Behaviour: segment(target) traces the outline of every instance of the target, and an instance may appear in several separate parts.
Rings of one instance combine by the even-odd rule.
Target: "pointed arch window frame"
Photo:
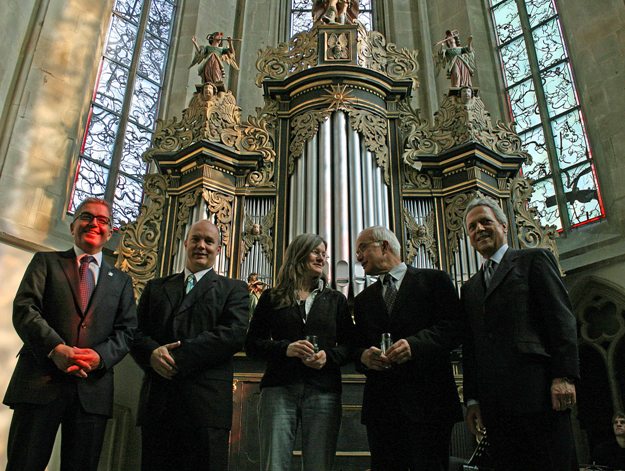
[[[561,233],[605,218],[605,213],[583,111],[575,82],[575,77],[555,0],[488,0],[489,10],[504,82],[510,119],[515,121],[517,131],[534,161],[531,165],[524,165],[523,173],[534,181],[532,204],[537,205],[542,224],[555,226]],[[584,204],[596,200],[591,206]],[[579,188],[580,181],[585,187]]]
[[[69,200],[68,213],[72,214],[80,201],[89,196],[99,197],[111,202],[113,209],[113,224],[115,228],[137,217],[143,197],[143,180],[148,171],[148,164],[142,161],[142,154],[150,145],[156,124],[174,32],[179,0],[115,0],[111,13],[108,31],[99,65],[80,151],[78,163]]]

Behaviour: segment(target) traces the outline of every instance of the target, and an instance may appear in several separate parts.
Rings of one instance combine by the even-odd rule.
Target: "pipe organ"
[[[190,225],[205,217],[219,226],[223,245],[215,267],[218,273],[245,280],[253,271],[270,286],[274,282],[289,241],[302,232],[319,233],[329,244],[329,276],[333,286],[351,299],[371,282],[355,259],[355,240],[361,230],[372,225],[385,225],[397,234],[406,263],[417,267],[442,269],[449,273],[457,288],[479,269],[480,258],[471,247],[462,225],[463,212],[473,195],[488,195],[500,201],[510,220],[509,245],[522,247],[539,246],[555,249],[552,237],[554,229],[542,229],[528,203],[532,185],[517,174],[522,162],[528,158],[510,124],[492,122],[476,88],[450,89],[431,123],[412,106],[411,95],[418,85],[418,52],[399,48],[376,32],[366,32],[361,25],[315,25],[311,31],[298,34],[288,42],[258,52],[256,85],[262,87],[266,105],[244,120],[232,92],[214,90],[211,84],[199,85],[182,117],[158,122],[153,144],[143,157],[158,170],[145,179],[143,205],[138,219],[122,228],[117,265],[132,276],[138,298],[147,280],[183,270],[185,257],[183,240]],[[258,469],[254,403],[263,367],[238,356],[235,378],[235,407],[231,446],[231,465],[240,471]],[[343,376],[344,423],[355,424],[344,428],[350,448],[340,453],[341,459],[364,468],[367,455],[366,439],[357,424],[363,377],[348,373]]]

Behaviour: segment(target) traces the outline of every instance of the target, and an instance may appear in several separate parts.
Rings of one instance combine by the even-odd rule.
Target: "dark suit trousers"
[[[97,471],[107,420],[106,416],[86,413],[81,407],[74,382],[64,385],[64,392],[51,403],[43,405],[31,404],[19,404],[15,406],[9,433],[7,452],[8,462],[6,471],[43,471],[47,465],[50,458],[56,435],[60,423],[62,432],[61,457],[61,471]]]
[[[199,427],[195,428],[188,426],[182,427],[167,420],[162,420],[157,423],[142,426],[142,463],[141,470],[146,471],[195,471],[199,470],[208,471],[228,471],[228,447],[229,431],[225,429],[209,427]]]
[[[578,469],[576,461],[574,441],[571,426],[569,412],[560,412],[550,411],[519,416],[512,416],[495,413],[482,409],[482,414],[491,448],[491,454],[495,462],[497,471],[569,471]]]
[[[371,455],[371,461],[372,471],[447,471],[449,464],[449,452],[452,424],[438,423],[415,423],[402,416],[390,421],[385,418],[381,421],[372,421],[367,424],[367,433]]]

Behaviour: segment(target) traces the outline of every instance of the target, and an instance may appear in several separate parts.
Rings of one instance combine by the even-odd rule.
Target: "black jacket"
[[[248,355],[267,360],[267,367],[261,383],[261,387],[285,385],[302,381],[315,386],[322,390],[340,392],[341,388],[340,366],[346,363],[351,355],[349,344],[353,335],[354,324],[348,310],[347,301],[341,293],[326,287],[316,297],[304,323],[299,306],[293,306],[277,309],[273,307],[271,300],[271,290],[266,290],[261,297],[251,320],[246,342],[246,351]],[[304,365],[299,358],[287,357],[286,353],[288,345],[295,341],[303,339],[308,335],[317,335],[319,340],[319,349],[326,352],[327,360],[326,365],[319,371]]]

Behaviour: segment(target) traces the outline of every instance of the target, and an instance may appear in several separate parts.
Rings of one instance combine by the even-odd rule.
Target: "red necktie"
[[[90,262],[95,262],[95,258],[90,255],[85,255],[80,260],[79,274],[80,278],[79,286],[80,290],[81,311],[85,312],[89,303],[90,298],[93,292],[95,286],[95,282],[93,274],[89,267]]]

